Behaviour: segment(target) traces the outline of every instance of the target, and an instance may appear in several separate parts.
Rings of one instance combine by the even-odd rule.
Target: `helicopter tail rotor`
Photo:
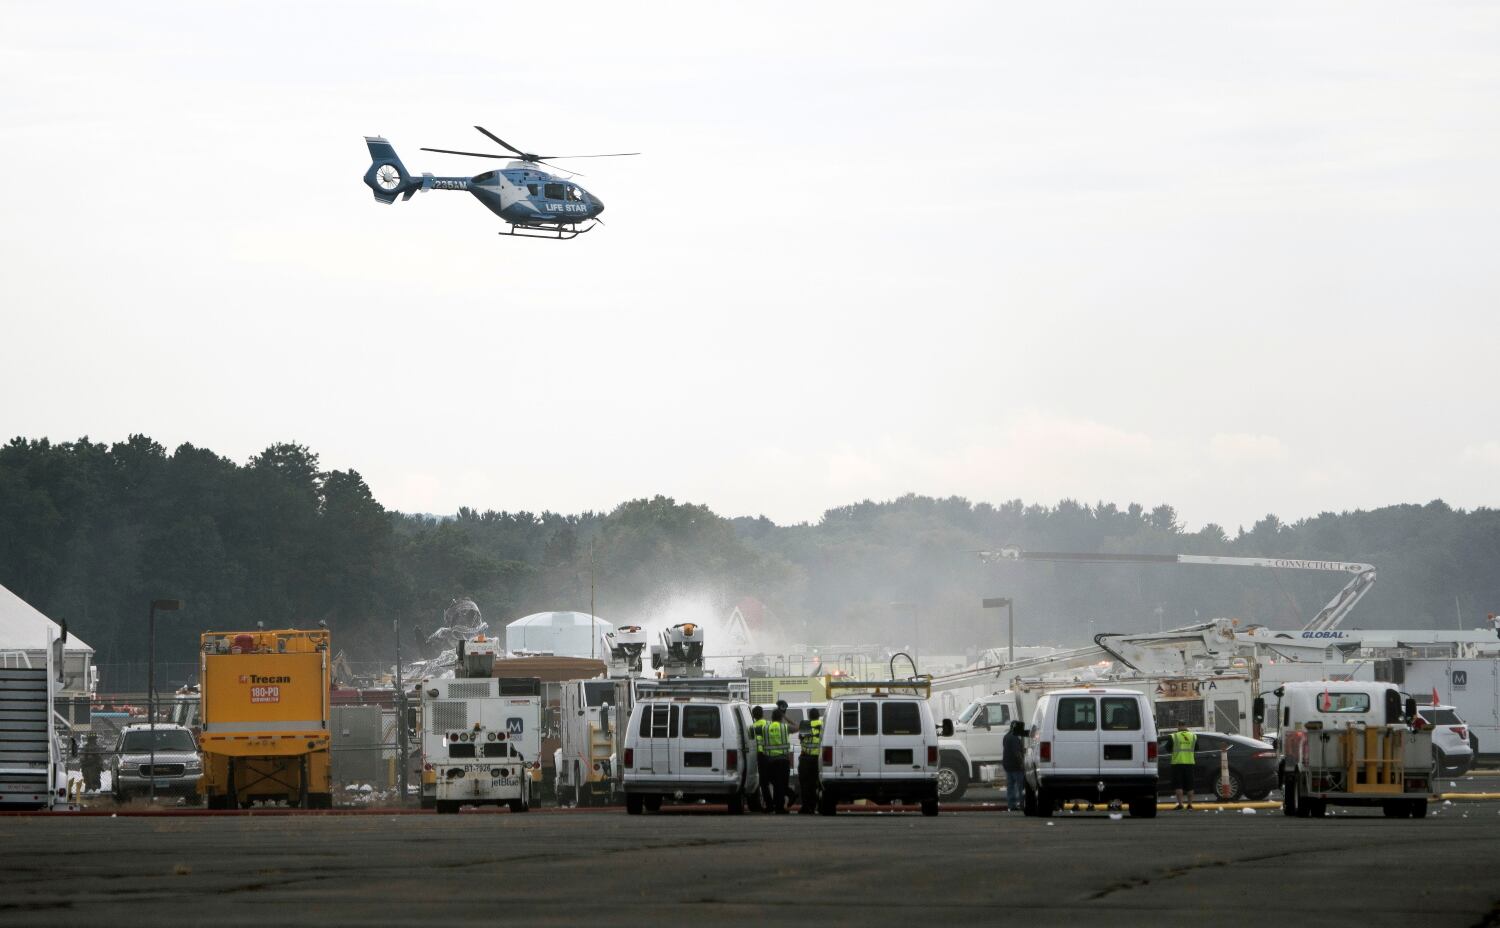
[[[413,181],[390,143],[384,137],[364,137],[372,160],[363,180],[371,189],[376,200],[388,204],[394,203],[399,196],[409,199],[420,185]]]

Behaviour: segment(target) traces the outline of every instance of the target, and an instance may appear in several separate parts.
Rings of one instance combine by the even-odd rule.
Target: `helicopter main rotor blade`
[[[512,160],[514,156],[506,155],[501,155],[490,153],[480,153],[430,148],[423,147],[419,150],[460,155],[495,159]]]
[[[538,158],[533,162],[573,176],[586,176],[581,173],[562,166],[550,164]]]
[[[474,128],[504,148],[516,154],[521,156],[526,160],[533,160],[534,156],[530,156],[501,139],[497,136],[481,126],[476,125]]]
[[[537,156],[541,160],[555,160],[581,158],[616,157],[623,156],[632,156],[641,155],[640,151],[630,153],[593,154],[570,156]]]

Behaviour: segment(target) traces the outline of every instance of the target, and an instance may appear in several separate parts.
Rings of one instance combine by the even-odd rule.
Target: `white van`
[[[818,811],[824,815],[835,815],[838,803],[859,800],[918,802],[924,815],[938,815],[939,732],[925,694],[892,692],[878,689],[872,692],[849,692],[834,696],[829,703],[822,736]],[[952,735],[952,722],[944,720],[943,736]]]
[[[703,798],[727,803],[730,814],[742,814],[747,795],[755,794],[759,787],[754,740],[748,705],[744,701],[697,695],[646,699],[636,702],[626,729],[622,762],[622,782],[628,814],[659,810],[664,798],[687,799]]]
[[[1035,709],[1025,754],[1024,812],[1031,816],[1051,816],[1062,799],[1080,799],[1092,802],[1123,801],[1133,817],[1154,817],[1157,809],[1157,730],[1148,698],[1138,691],[1106,688],[1081,688],[1051,691],[1040,697]]]

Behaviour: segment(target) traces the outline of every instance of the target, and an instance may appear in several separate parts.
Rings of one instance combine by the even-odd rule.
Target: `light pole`
[[[407,734],[408,712],[402,671],[400,649],[400,625],[399,618],[393,620],[395,636],[395,677],[397,697],[397,711],[398,715],[397,734],[398,772],[397,782],[399,793],[399,804],[404,806],[408,800],[408,768],[410,759]]]
[[[998,608],[1003,607],[1007,609],[1008,619],[1009,653],[1006,663],[1014,663],[1014,623],[1013,598],[982,598],[982,607],[987,608]]]
[[[150,728],[150,800],[154,805],[156,772],[155,751],[156,691],[154,681],[155,653],[154,636],[154,618],[157,611],[175,611],[181,609],[183,604],[181,600],[171,599],[152,600],[148,622],[149,651],[148,662],[148,720]]]

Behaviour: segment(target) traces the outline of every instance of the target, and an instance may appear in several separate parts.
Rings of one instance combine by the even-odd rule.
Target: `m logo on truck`
[[[508,717],[506,723],[507,735],[510,737],[516,737],[522,735],[524,730],[524,719],[519,717]]]
[[[1466,687],[1467,681],[1467,670],[1453,670],[1451,673],[1451,684],[1453,688],[1461,688]]]

